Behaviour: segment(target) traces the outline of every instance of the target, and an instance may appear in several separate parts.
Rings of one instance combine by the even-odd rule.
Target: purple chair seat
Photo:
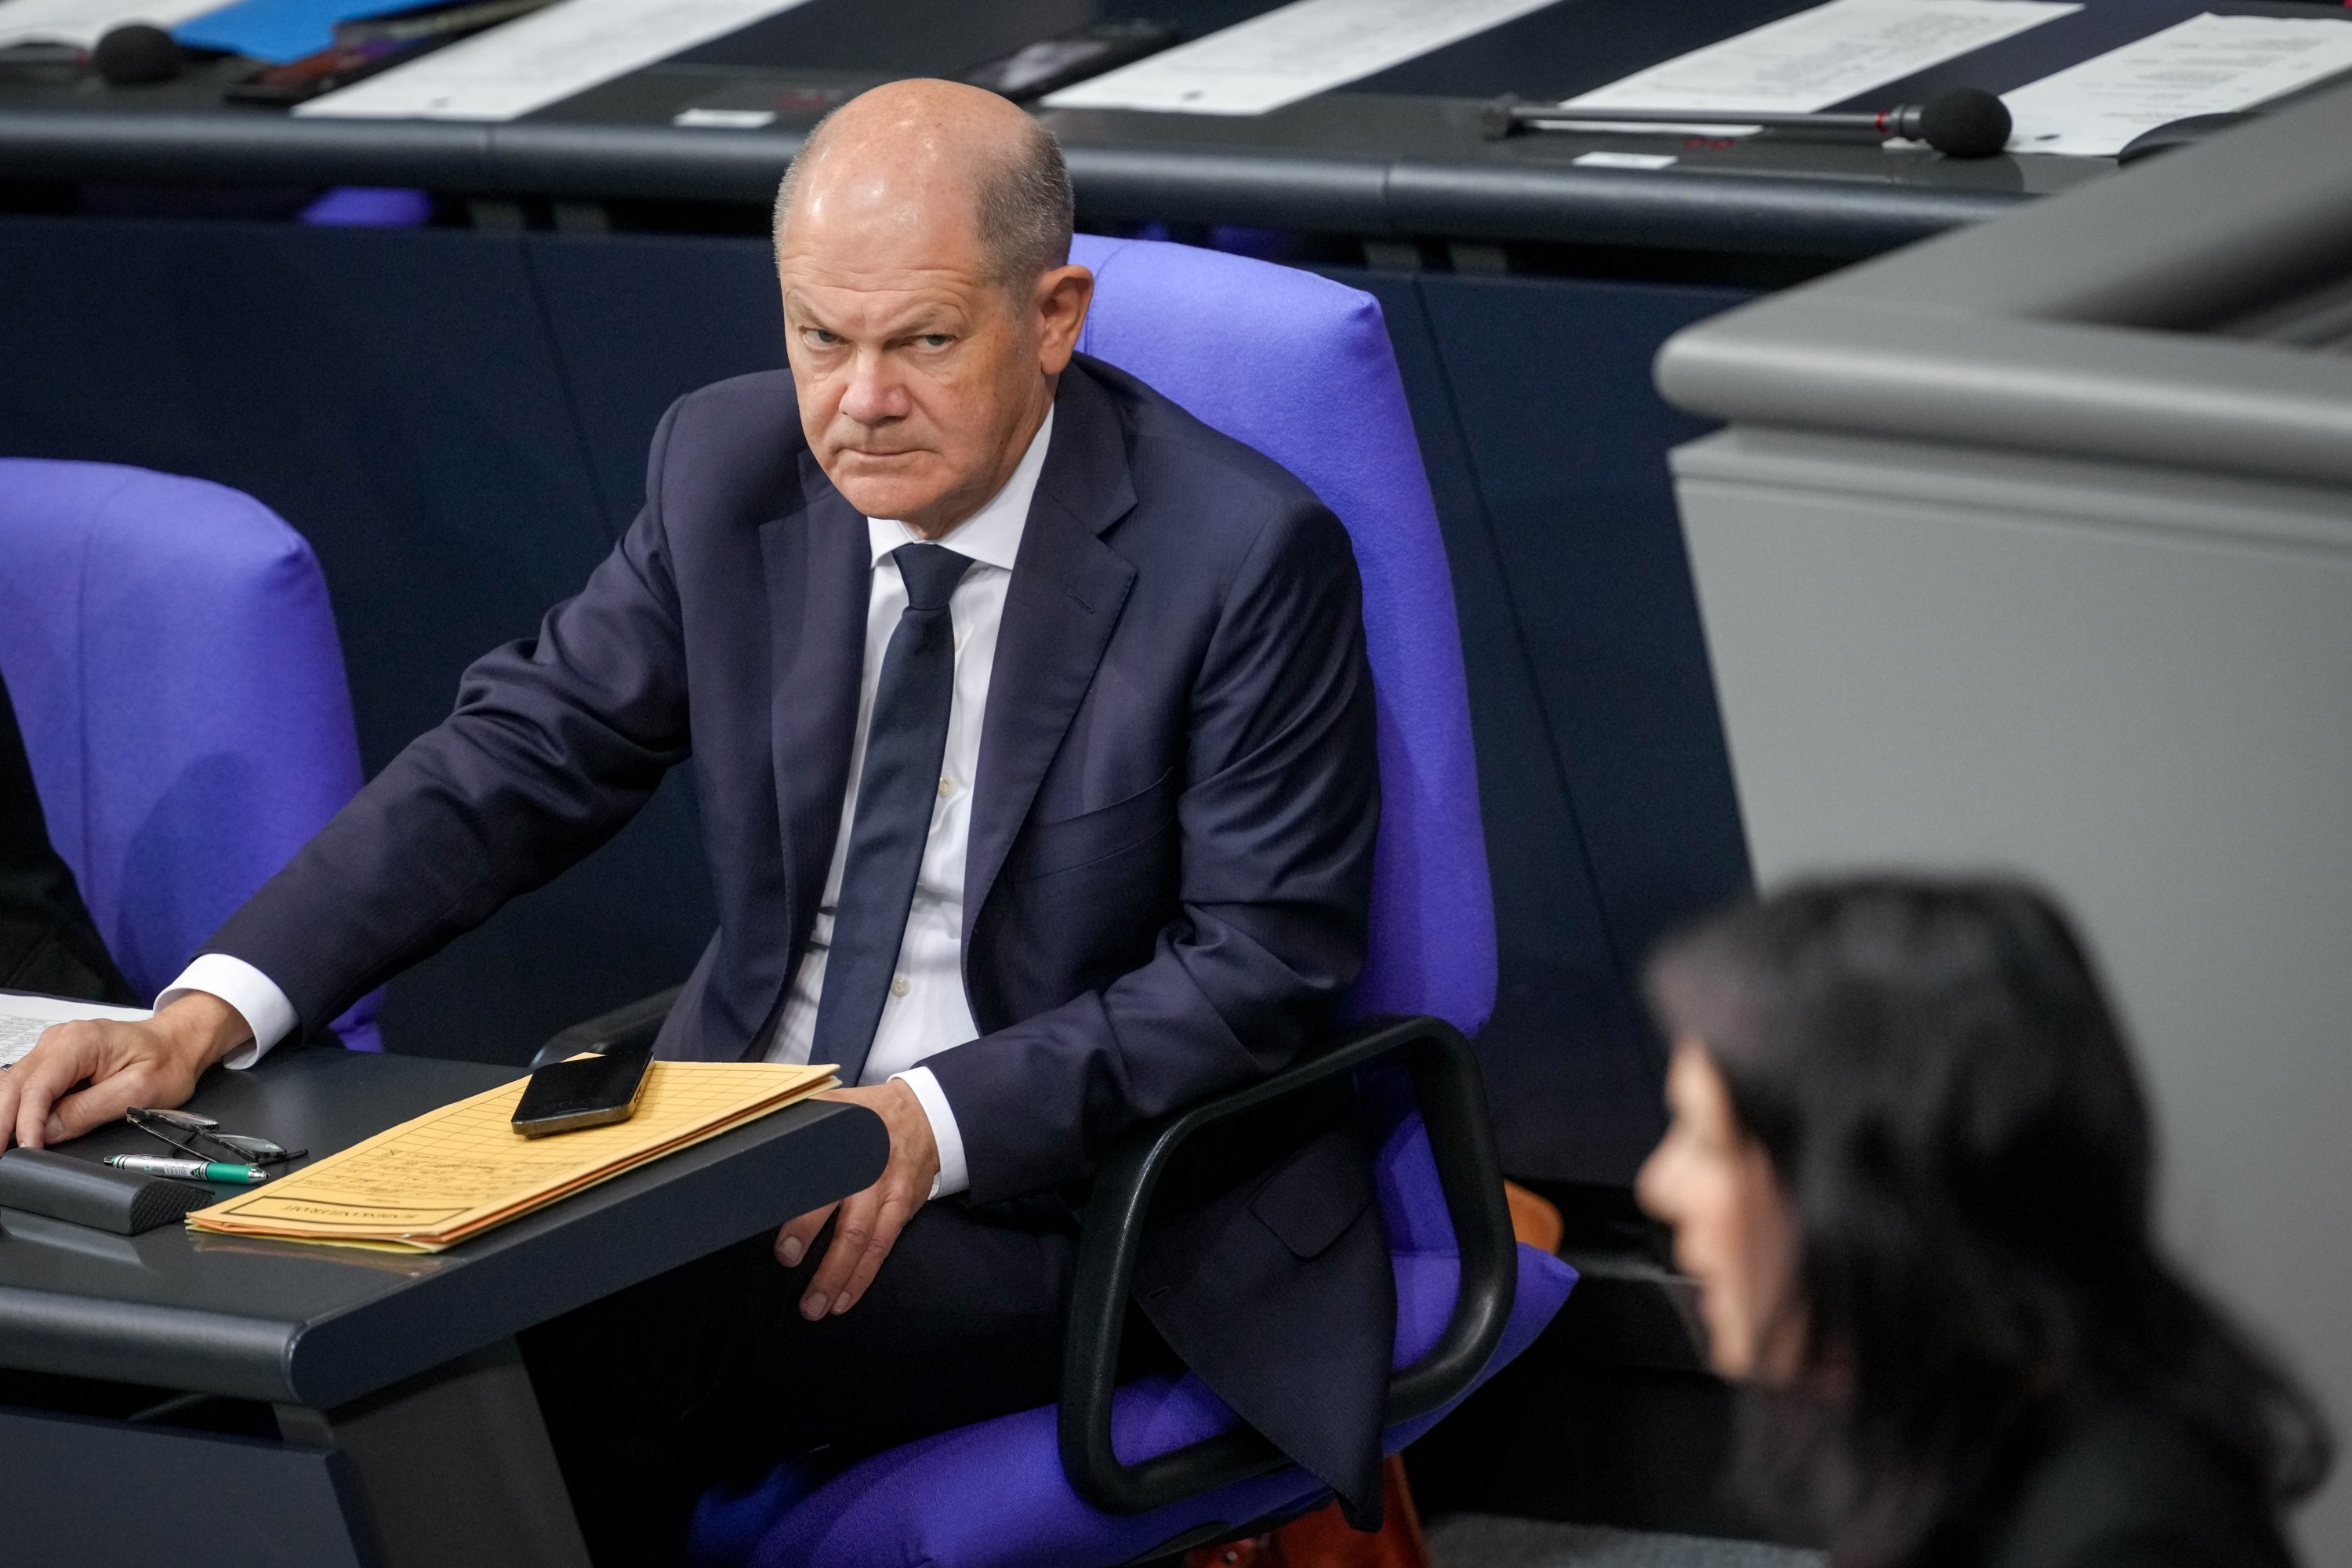
[[[708,1493],[694,1521],[697,1562],[777,1568],[845,1568],[919,1563],[966,1568],[1059,1568],[1125,1563],[1208,1521],[1241,1522],[1304,1510],[1328,1495],[1316,1479],[1293,1468],[1150,1513],[1122,1518],[1095,1510],[1071,1490],[1057,1456],[1055,1407],[1045,1406],[958,1429],[889,1451],[814,1486],[801,1467],[782,1466],[748,1493]],[[1459,1271],[1449,1232],[1425,1250],[1414,1244],[1445,1212],[1419,1117],[1407,1115],[1377,1160],[1381,1204],[1391,1231],[1399,1312],[1393,1365],[1406,1366],[1433,1345],[1452,1312]],[[1237,1418],[1197,1377],[1145,1377],[1120,1387],[1113,1405],[1114,1446],[1127,1462],[1171,1451],[1231,1428]],[[1515,1359],[1559,1310],[1577,1278],[1559,1258],[1521,1246],[1517,1296],[1507,1333],[1480,1382]],[[1443,1417],[1443,1411],[1388,1429],[1383,1451],[1396,1453]]]
[[[152,999],[226,920],[359,789],[361,773],[343,665],[322,574],[305,540],[254,499],[211,483],[113,465],[0,458],[0,663],[13,695],[53,844],[74,872],[98,928],[134,990]],[[373,993],[335,1022],[348,1047],[380,1050]]]
[[[1367,967],[1349,1000],[1354,1014],[1434,1015],[1471,1036],[1491,1011],[1496,984],[1495,931],[1450,573],[1380,307],[1368,295],[1308,273],[1185,246],[1079,236],[1072,258],[1097,272],[1097,294],[1080,348],[1141,378],[1209,424],[1276,459],[1313,488],[1349,529],[1365,584],[1364,616],[1375,682],[1382,805]],[[1325,1494],[1315,1478],[1291,1468],[1139,1516],[1114,1516],[1091,1508],[1071,1489],[1058,1458],[1055,1407],[1045,1406],[933,1436],[863,1461],[826,1479],[786,1464],[746,1494],[706,1496],[690,1542],[698,1562],[758,1568],[1050,1568],[1120,1563],[1210,1523],[1239,1524],[1307,1507]],[[1396,1366],[1411,1363],[1438,1340],[1458,1290],[1458,1254],[1426,1134],[1407,1097],[1359,1077],[1381,1143],[1375,1169],[1397,1284]],[[1142,1379],[1119,1388],[1113,1405],[1113,1445],[1124,1463],[1168,1452],[1231,1427],[1236,1417],[1195,1377]],[[1558,1258],[1520,1247],[1517,1300],[1488,1377],[1528,1345],[1559,1310],[1576,1277]],[[1383,1446],[1393,1453],[1443,1416],[1444,1411],[1389,1429]]]

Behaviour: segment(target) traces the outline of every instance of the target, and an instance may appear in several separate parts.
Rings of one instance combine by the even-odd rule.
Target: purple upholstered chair
[[[430,222],[432,205],[428,192],[412,188],[345,186],[330,188],[296,216],[299,222],[310,226],[373,227],[420,226]]]
[[[100,931],[133,989],[152,999],[224,921],[355,793],[362,780],[341,657],[321,572],[305,540],[254,499],[211,483],[113,465],[0,458],[0,652],[54,846],[74,872]],[[372,994],[334,1025],[348,1047],[380,1050]]]
[[[1436,520],[1379,306],[1366,295],[1307,273],[1179,245],[1080,237],[1073,258],[1095,269],[1099,286],[1082,348],[1143,378],[1212,425],[1276,458],[1315,489],[1349,529],[1364,579],[1366,626],[1377,688],[1383,803],[1368,967],[1352,997],[1356,1014],[1431,1016],[1388,1028],[1369,1025],[1325,1062],[1342,1071],[1409,1043],[1419,1110],[1402,1072],[1360,1068],[1357,1083],[1380,1143],[1376,1175],[1399,1288],[1395,1366],[1457,1358],[1450,1398],[1388,1428],[1385,1447],[1394,1453],[1529,1342],[1563,1302],[1575,1275],[1556,1258],[1511,1244],[1475,1081],[1459,1039],[1484,1023],[1496,990],[1495,936],[1454,611]],[[1139,1214],[1150,1194],[1150,1168],[1182,1129],[1130,1146],[1099,1175],[1079,1266],[1072,1356],[1063,1403],[943,1434],[870,1458],[815,1485],[800,1467],[784,1466],[748,1495],[709,1494],[697,1515],[692,1547],[701,1562],[764,1568],[858,1568],[920,1563],[944,1568],[1080,1568],[1158,1557],[1307,1510],[1328,1495],[1305,1471],[1262,1462],[1243,1479],[1166,1501],[1172,1487],[1150,1484],[1148,1460],[1233,1431],[1236,1418],[1194,1377],[1144,1379],[1108,1393],[1125,1279],[1097,1234]],[[1485,1293],[1455,1315],[1465,1256],[1475,1256]],[[1452,1154],[1433,1158],[1432,1130]]]

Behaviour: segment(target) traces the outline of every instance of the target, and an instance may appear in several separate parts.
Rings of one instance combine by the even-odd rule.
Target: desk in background
[[[867,1185],[881,1173],[887,1142],[878,1119],[856,1107],[806,1101],[656,1162],[436,1256],[416,1257],[191,1234],[175,1226],[130,1238],[0,1209],[0,1509],[10,1550],[27,1560],[107,1566],[186,1558],[241,1563],[426,1565],[477,1562],[539,1568],[584,1568],[585,1554],[512,1337],[520,1331]],[[413,1116],[512,1078],[510,1068],[293,1048],[243,1074],[214,1072],[191,1104],[226,1125],[326,1154]],[[93,1156],[153,1147],[132,1129],[96,1132],[71,1147]]]

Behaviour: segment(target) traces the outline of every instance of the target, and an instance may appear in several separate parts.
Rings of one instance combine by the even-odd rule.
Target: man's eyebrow
[[[787,316],[799,318],[803,324],[829,331],[823,314],[814,303],[796,291],[786,290],[783,301]]]
[[[877,335],[887,342],[939,332],[953,334],[963,332],[967,324],[964,315],[952,302],[926,301],[912,307],[901,316],[887,324]],[[812,300],[793,290],[784,293],[786,316],[798,318],[799,324],[838,333],[841,330],[830,322]]]

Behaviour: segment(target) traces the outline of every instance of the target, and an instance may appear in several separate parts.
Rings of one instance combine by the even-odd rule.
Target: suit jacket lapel
[[[812,456],[801,453],[802,509],[762,526],[761,532],[771,623],[772,759],[786,866],[789,955],[795,964],[820,901],[840,826],[858,706],[872,568],[866,520],[833,488]]]
[[[963,931],[968,952],[972,928],[1060,743],[1093,679],[1134,578],[1134,568],[1097,537],[1135,506],[1123,429],[1109,395],[1076,363],[1065,373],[1056,398],[1055,428],[1008,587],[984,717],[967,854]]]

